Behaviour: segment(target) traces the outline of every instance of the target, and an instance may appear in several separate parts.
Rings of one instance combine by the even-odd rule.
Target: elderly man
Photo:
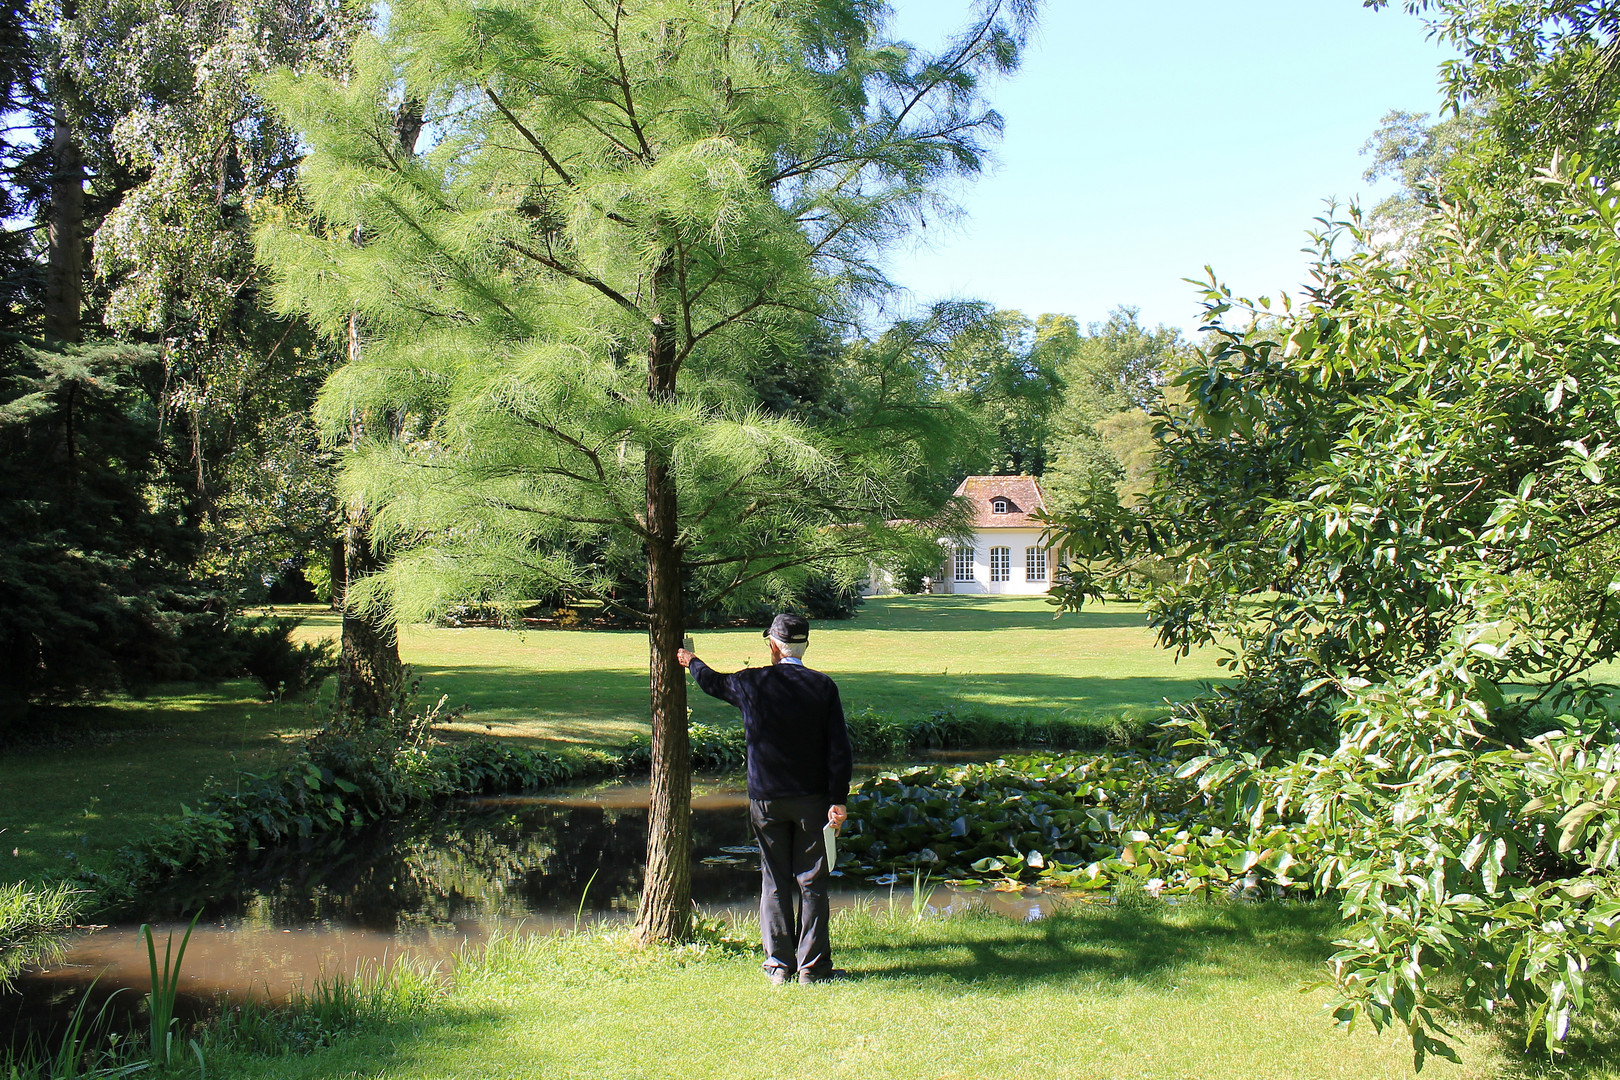
[[[823,837],[824,826],[841,827],[851,778],[852,755],[838,689],[831,677],[803,666],[802,658],[808,643],[809,623],[799,615],[778,615],[766,632],[772,665],[723,675],[683,648],[678,655],[703,691],[741,709],[747,742],[747,776],[751,823],[760,847],[762,876],[761,918],[766,974],[779,986],[796,976],[801,985],[821,981],[833,975],[828,925],[827,860]]]

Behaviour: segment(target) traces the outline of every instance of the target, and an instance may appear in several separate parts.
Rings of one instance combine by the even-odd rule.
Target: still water
[[[149,988],[148,959],[137,926],[148,921],[156,928],[160,958],[168,931],[177,944],[191,916],[202,913],[184,958],[179,1016],[192,1018],[229,1001],[279,1000],[322,979],[372,972],[403,959],[448,969],[464,949],[475,948],[496,933],[548,933],[584,922],[628,919],[640,896],[649,794],[647,784],[616,783],[528,796],[466,800],[424,817],[387,824],[332,840],[270,849],[243,861],[186,876],[115,917],[112,924],[76,938],[58,962],[19,977],[12,992],[0,996],[0,1029],[18,1039],[53,1029],[93,983],[91,1013],[107,995],[132,1008]],[[699,780],[694,787],[692,892],[697,904],[711,914],[754,910],[758,900],[758,860],[748,825],[746,794],[733,778]],[[985,903],[1018,917],[1038,919],[1053,899],[1039,894],[966,894],[938,888],[930,905],[943,910]],[[854,881],[832,894],[834,908],[859,903],[912,903],[909,883],[888,888]]]

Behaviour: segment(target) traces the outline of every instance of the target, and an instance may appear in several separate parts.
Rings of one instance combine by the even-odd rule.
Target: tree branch
[[[590,287],[612,300],[624,309],[643,319],[648,319],[647,315],[630,299],[600,279],[586,272],[577,270],[555,259],[539,253],[526,245],[514,240],[503,240],[503,246],[563,275]]]

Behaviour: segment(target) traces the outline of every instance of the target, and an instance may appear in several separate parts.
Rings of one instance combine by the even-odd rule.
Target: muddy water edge
[[[126,910],[112,912],[108,925],[75,937],[59,961],[21,975],[0,998],[0,1045],[48,1044],[87,993],[90,1016],[106,1005],[115,1028],[134,1030],[143,995],[150,989],[145,945],[137,931],[142,922],[154,924],[160,957],[169,932],[177,944],[192,916],[201,913],[185,957],[176,1014],[185,1024],[246,1000],[279,1002],[322,981],[376,972],[403,960],[448,971],[460,954],[499,933],[549,933],[585,922],[628,919],[640,898],[649,793],[646,784],[614,783],[533,795],[465,800],[420,816],[326,839],[282,846],[180,877]],[[733,776],[697,780],[693,797],[693,896],[702,909],[714,913],[754,910],[758,897],[758,862],[747,819],[747,796]],[[1039,917],[1053,900],[1040,894],[996,895],[989,902],[1023,918]],[[891,890],[854,882],[833,891],[834,907],[891,899]],[[976,901],[968,895],[936,889],[931,904],[943,910]],[[894,901],[910,905],[909,887]]]

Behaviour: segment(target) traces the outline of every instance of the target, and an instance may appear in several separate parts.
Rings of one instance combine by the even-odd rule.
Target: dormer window
[[[996,514],[1005,514],[1009,512],[1009,503],[1007,499],[1003,498],[997,498],[992,501],[992,511]]]

